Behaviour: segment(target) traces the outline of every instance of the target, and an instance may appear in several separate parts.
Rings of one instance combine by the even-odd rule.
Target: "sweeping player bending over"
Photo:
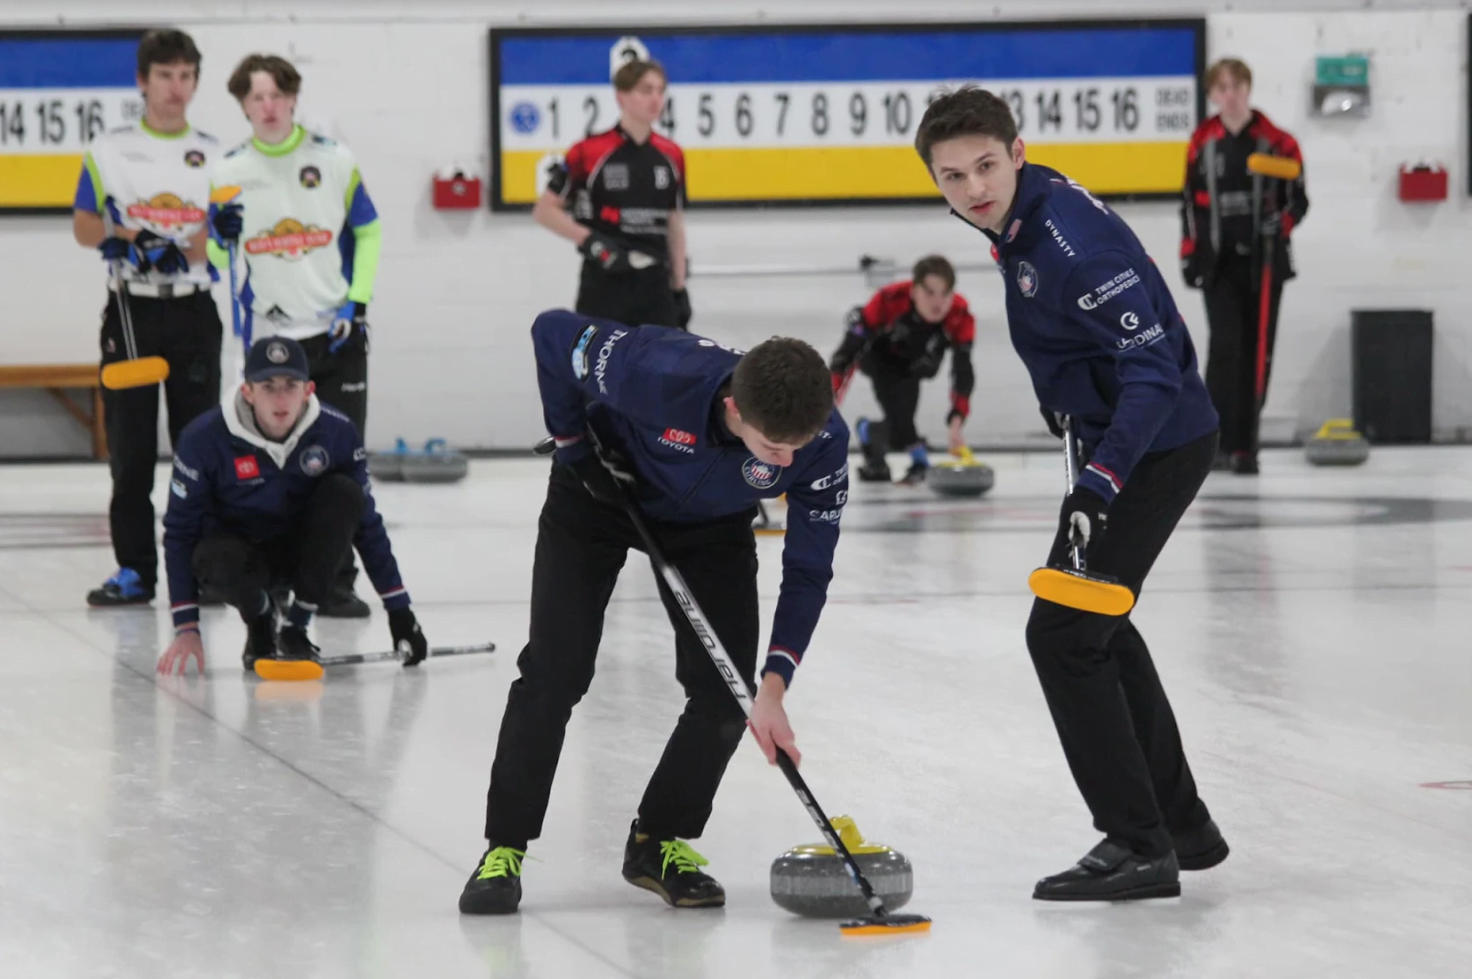
[[[1010,333],[1054,435],[1065,434],[1055,414],[1068,416],[1089,460],[1064,504],[1048,564],[1064,564],[1071,540],[1086,548],[1088,570],[1113,577],[1138,594],[1148,572],[1211,469],[1217,445],[1217,417],[1200,376],[1190,335],[1161,276],[1128,225],[1086,190],[1055,170],[1029,163],[1006,101],[969,86],[938,98],[927,108],[915,145],[954,213],[986,233],[1003,276]],[[1104,839],[1073,868],[1038,882],[1033,897],[1046,900],[1123,900],[1179,894],[1178,869],[1205,869],[1227,857],[1227,846],[1198,794],[1171,708],[1145,643],[1129,616],[1116,617],[1084,612],[1038,599],[1026,628],[1027,643],[1071,771]]]
[[[916,262],[911,280],[892,283],[876,292],[866,305],[850,311],[844,340],[829,361],[836,393],[848,385],[855,367],[870,377],[884,418],[875,424],[861,418],[856,426],[866,463],[858,472],[861,481],[887,481],[892,477],[884,455],[892,448],[909,452],[912,462],[901,482],[912,485],[924,481],[929,465],[926,448],[914,425],[922,381],[937,375],[948,348],[951,352],[951,408],[947,415],[949,449],[955,453],[965,445],[961,430],[969,414],[969,400],[975,383],[971,354],[976,325],[964,298],[955,293],[956,273],[946,258],[933,254]]]
[[[365,447],[348,417],[320,403],[309,378],[309,359],[299,342],[275,336],[255,341],[247,355],[244,382],[233,400],[199,417],[185,429],[175,454],[169,504],[164,520],[164,550],[176,635],[157,666],[159,672],[184,671],[191,658],[204,669],[197,594],[201,585],[209,586],[239,611],[248,631],[242,665],[249,670],[260,657],[317,661],[318,651],[306,634],[317,605],[329,595],[337,568],[355,544],[387,610],[394,647],[409,644],[405,666],[423,661],[429,648],[410,605],[383,522],[371,496]],[[280,583],[291,587],[295,597],[277,634],[278,611],[269,591]]]
[[[606,607],[629,550],[645,547],[624,505],[629,486],[668,559],[680,573],[749,688],[756,669],[759,634],[756,548],[751,522],[757,499],[787,493],[790,515],[784,543],[782,585],[750,726],[770,762],[778,746],[799,760],[782,701],[823,609],[847,490],[848,431],[833,402],[830,376],[819,352],[797,339],[772,338],[742,355],[694,335],[657,326],[627,326],[562,310],[539,315],[532,328],[544,418],[557,446],[539,526],[532,577],[530,633],[505,707],[487,800],[487,850],[464,888],[459,909],[470,914],[511,914],[520,904],[522,856],[540,834],[568,719],[592,681]],[[724,772],[747,726],[745,715],[662,579],[658,589],[676,633],[676,676],[685,690],[685,707],[638,808],[624,851],[623,877],[680,908],[724,905],[724,890],[700,868],[707,862],[685,841],[701,836]]]

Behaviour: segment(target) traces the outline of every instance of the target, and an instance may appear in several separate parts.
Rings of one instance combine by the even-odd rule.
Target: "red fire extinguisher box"
[[[1433,168],[1424,164],[1420,164],[1412,169],[1402,165],[1399,172],[1399,199],[1403,201],[1420,202],[1445,200],[1448,195],[1448,174],[1444,168]]]
[[[479,177],[466,176],[462,171],[456,170],[449,174],[436,174],[433,179],[433,192],[432,199],[433,207],[438,210],[463,209],[475,209],[480,207],[482,199],[482,183]]]

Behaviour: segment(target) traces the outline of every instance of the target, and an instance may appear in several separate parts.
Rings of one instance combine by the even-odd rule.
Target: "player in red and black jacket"
[[[911,280],[893,283],[877,291],[867,304],[850,311],[844,340],[829,362],[836,393],[844,390],[856,368],[871,378],[884,418],[876,423],[860,418],[855,427],[866,459],[858,474],[862,481],[887,481],[892,477],[884,455],[888,450],[909,451],[913,462],[901,482],[912,485],[923,481],[929,466],[925,445],[914,424],[922,380],[936,377],[947,349],[951,349],[951,406],[947,416],[949,448],[953,453],[965,445],[961,430],[969,414],[969,400],[975,383],[971,354],[976,325],[964,298],[954,292],[956,278],[953,266],[943,257],[931,254],[915,264]]]
[[[1250,105],[1251,71],[1242,61],[1227,58],[1214,64],[1207,74],[1208,96],[1220,111],[1197,128],[1189,144],[1182,210],[1181,268],[1186,285],[1203,290],[1210,332],[1205,380],[1221,421],[1221,454],[1217,465],[1240,474],[1257,474],[1258,415],[1257,364],[1260,323],[1265,308],[1267,319],[1266,367],[1270,370],[1283,282],[1295,276],[1290,235],[1309,209],[1302,173],[1295,181],[1269,178],[1247,172],[1247,157],[1255,152],[1303,162],[1298,142]],[[1265,241],[1272,241],[1272,265],[1266,297],[1262,293]],[[1265,400],[1267,379],[1265,372],[1261,399]]]
[[[676,143],[653,132],[665,104],[666,74],[658,62],[638,60],[625,63],[613,77],[621,118],[613,129],[592,135],[571,147],[563,158],[553,161],[547,185],[534,206],[533,215],[537,222],[576,244],[584,258],[575,311],[632,325],[650,324],[687,329],[692,313],[685,286],[686,255],[683,207],[686,195],[684,155]]]

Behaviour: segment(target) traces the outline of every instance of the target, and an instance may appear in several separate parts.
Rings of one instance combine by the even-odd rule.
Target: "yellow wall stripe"
[[[690,198],[750,201],[849,198],[938,198],[938,193],[914,150],[908,147],[854,147],[846,148],[748,149],[694,149],[686,151]],[[1185,145],[1179,142],[1048,144],[1027,148],[1029,160],[1056,168],[1096,193],[1179,193],[1185,165]],[[503,194],[507,203],[529,203],[534,200],[536,165],[546,154],[541,151],[503,152]]]
[[[79,153],[50,155],[0,155],[0,207],[70,207],[73,203],[81,171],[83,155]]]

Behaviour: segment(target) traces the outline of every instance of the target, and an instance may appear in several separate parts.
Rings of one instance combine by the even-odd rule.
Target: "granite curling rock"
[[[817,918],[849,918],[870,915],[871,911],[834,849],[826,844],[796,846],[778,857],[772,864],[770,876],[771,897],[780,907],[799,916]],[[913,877],[911,864],[904,855],[887,846],[865,841],[850,816],[836,816],[830,822],[889,912],[904,906],[912,897]]]
[[[928,486],[938,495],[950,497],[980,497],[995,485],[995,473],[990,467],[976,460],[968,448],[963,447],[957,455],[958,461],[949,460],[932,465],[927,477]]]
[[[403,439],[398,439],[394,451],[369,453],[370,473],[377,480],[395,482],[428,483],[452,483],[462,479],[468,474],[468,458],[461,453],[450,449],[444,439],[430,439],[422,451],[410,450]]]
[[[1331,419],[1325,423],[1307,444],[1305,448],[1305,457],[1310,464],[1317,466],[1358,466],[1368,459],[1370,449],[1368,441],[1359,433],[1354,430],[1352,422],[1347,419]]]

